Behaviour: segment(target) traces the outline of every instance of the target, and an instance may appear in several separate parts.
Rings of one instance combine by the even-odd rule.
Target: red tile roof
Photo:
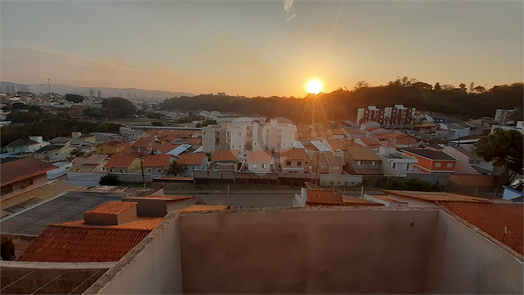
[[[178,201],[190,199],[194,199],[194,197],[190,196],[183,196],[165,195],[151,195],[147,196],[143,196],[135,197],[133,198],[140,199],[162,199],[172,201]]]
[[[375,153],[371,147],[351,146],[347,148],[347,152],[351,157],[353,160],[358,161],[375,161],[380,162],[382,161],[380,157]]]
[[[288,149],[284,150],[281,151],[281,159],[284,160],[306,160],[308,159],[308,155],[304,148],[293,148],[292,149]]]
[[[345,135],[345,133],[340,129],[331,129],[330,132],[333,135]]]
[[[143,217],[139,216],[136,221],[128,222],[123,224],[117,225],[105,226],[101,226],[85,224],[84,220],[74,221],[58,224],[64,226],[92,228],[107,228],[128,229],[151,230],[155,229],[161,221],[162,221],[163,217]]]
[[[266,150],[259,150],[257,151],[250,151],[248,152],[247,161],[248,163],[265,162],[270,162],[272,158],[272,155],[270,151]]]
[[[364,145],[368,147],[375,148],[382,146],[383,146],[377,139],[373,138],[362,138],[360,139]]]
[[[57,169],[57,167],[48,163],[42,161],[31,157],[22,158],[21,159],[5,163],[0,165],[1,179],[1,186],[5,185],[28,178],[44,173],[51,170]]]
[[[114,262],[118,261],[123,257],[150,233],[150,230],[132,229],[125,229],[105,227],[88,227],[55,225],[50,225],[25,251],[18,260],[23,261],[48,262]]]
[[[85,213],[92,214],[111,215],[115,215],[123,212],[134,206],[135,206],[139,203],[133,202],[113,201],[109,201],[85,212]]]
[[[207,156],[203,153],[191,153],[189,154],[182,154],[179,159],[178,162],[186,165],[202,165],[206,157]]]
[[[202,139],[200,138],[191,138],[187,140],[187,143],[193,145],[198,145],[202,144]]]
[[[108,145],[116,147],[123,146],[125,145],[125,143],[120,141],[114,140],[110,140],[108,141],[107,141],[97,145],[97,147],[100,146],[104,145]]]
[[[234,162],[238,161],[239,150],[218,150],[213,154],[212,161],[217,162],[223,161]]]
[[[132,147],[138,147],[136,148],[145,147],[149,147],[152,143],[154,140],[153,138],[149,137],[139,137],[132,145]]]
[[[134,162],[137,157],[134,155],[115,155],[111,157],[111,159],[105,164],[104,168],[120,167],[128,167]]]
[[[172,155],[167,154],[160,154],[158,155],[148,155],[143,161],[143,167],[163,167],[167,166],[173,157]]]
[[[458,194],[441,192],[431,192],[411,191],[389,190],[380,190],[383,192],[395,196],[395,195],[405,197],[423,200],[433,202],[457,202],[480,203],[485,203],[489,204],[494,203],[488,199]]]
[[[154,149],[159,150],[163,153],[161,154],[167,154],[165,153],[169,152],[179,146],[180,145],[176,145],[169,143],[164,143],[166,144],[156,145],[155,145]]]
[[[448,202],[440,202],[441,205],[459,216],[463,219],[480,229],[511,248],[522,255],[524,255],[523,250],[524,214],[524,208],[522,204],[482,204],[478,203]],[[506,228],[508,232],[505,234]]]
[[[341,205],[343,202],[340,192],[335,190],[312,189],[307,189],[307,204],[328,205]]]
[[[328,139],[326,141],[333,150],[337,149],[340,150],[346,150],[346,147],[342,140],[336,139]]]

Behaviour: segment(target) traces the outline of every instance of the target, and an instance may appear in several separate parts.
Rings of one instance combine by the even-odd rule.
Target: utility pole
[[[48,81],[49,93],[51,93],[50,80],[51,79],[47,78]]]
[[[141,164],[141,169],[143,181],[144,188],[146,188],[145,175],[143,166],[143,162],[144,156],[139,156],[139,157]]]

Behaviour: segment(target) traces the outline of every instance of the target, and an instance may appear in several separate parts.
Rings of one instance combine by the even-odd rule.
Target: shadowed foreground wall
[[[180,216],[180,228],[184,293],[423,293],[428,250],[436,222],[438,211],[366,211],[349,210],[344,211],[277,211],[252,213],[196,215]]]

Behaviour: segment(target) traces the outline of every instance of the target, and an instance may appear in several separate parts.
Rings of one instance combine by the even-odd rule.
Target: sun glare
[[[307,86],[307,90],[309,93],[318,94],[322,89],[322,83],[318,80],[313,80],[309,82]]]

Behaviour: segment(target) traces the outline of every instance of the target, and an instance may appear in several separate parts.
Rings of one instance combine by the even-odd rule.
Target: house
[[[382,162],[380,168],[386,175],[391,176],[406,176],[407,173],[411,172],[415,172],[414,167],[415,164],[418,163],[418,159],[406,155],[398,151],[394,148],[390,147],[381,147],[377,155],[381,158]]]
[[[207,156],[203,153],[191,153],[187,154],[182,154],[178,160],[179,163],[184,164],[187,168],[187,170],[181,176],[192,177],[194,176],[194,170],[204,170],[207,168],[208,160]]]
[[[48,182],[47,175],[48,171],[56,169],[58,167],[31,157],[20,158],[20,159],[0,164],[1,180],[1,199],[4,200],[11,197],[25,192],[45,184]]]
[[[104,166],[103,170],[107,172],[114,173],[138,173],[141,169],[141,160],[137,157],[133,155],[114,155]]]
[[[268,173],[275,170],[275,165],[274,160],[272,156],[271,151],[267,150],[259,150],[255,151],[249,151],[246,162],[247,167],[246,167],[248,171],[256,173]]]
[[[151,174],[154,176],[159,176],[166,175],[169,168],[170,163],[173,159],[173,156],[168,154],[161,154],[159,155],[147,155],[144,159],[142,163],[143,168],[146,174]]]
[[[503,186],[504,190],[503,197],[501,197],[505,200],[510,200],[516,202],[523,202],[524,190],[524,179],[516,179],[516,180],[512,182],[509,186]]]
[[[218,150],[214,152],[212,159],[212,166],[210,165],[214,170],[228,170],[237,171],[238,169],[237,163],[238,165],[239,150]]]
[[[66,161],[69,156],[71,152],[77,148],[70,145],[66,145],[50,144],[34,152],[33,157],[47,162],[51,162]]]
[[[342,130],[345,134],[345,137],[353,140],[357,138],[361,138],[365,137],[365,133],[360,130],[351,128],[342,128]]]
[[[340,129],[331,129],[329,130],[328,131],[330,140],[331,139],[343,139],[345,136],[345,132]]]
[[[328,139],[321,142],[326,146],[327,146],[332,150],[339,150],[343,151],[346,150],[346,146],[344,141],[342,140],[344,139]],[[351,141],[350,139],[349,141]]]
[[[402,132],[394,132],[396,133],[391,133],[375,136],[375,138],[382,142],[386,142],[390,144],[395,147],[401,148],[413,146],[417,144],[418,140],[418,139],[412,136]]]
[[[456,139],[464,137],[469,136],[471,130],[473,126],[467,123],[461,122],[457,122],[453,123],[449,122],[447,123],[440,123],[440,129],[443,131],[437,131],[437,136],[440,137],[448,139]]]
[[[312,165],[315,173],[324,174],[330,174],[339,175],[343,174],[343,166],[346,164],[343,157],[343,153],[340,151],[323,151],[325,152],[320,152],[316,155],[312,161]]]
[[[134,152],[138,152],[147,153],[151,152],[152,148],[153,148],[153,144],[155,140],[153,137],[139,137],[131,146],[131,151]]]
[[[107,159],[108,155],[94,154],[88,157],[78,157],[73,160],[73,165],[71,169],[67,172],[68,178],[68,182],[77,185],[88,187],[93,187],[98,185],[101,177],[105,174],[104,166],[108,161]]]
[[[369,147],[376,151],[378,151],[380,147],[382,147],[384,146],[378,139],[370,137],[367,137],[363,138],[358,138],[353,141],[363,147]]]
[[[444,172],[451,173],[455,172],[455,168],[457,159],[440,149],[431,149],[428,148],[424,149],[407,149],[401,151],[406,155],[418,159],[418,163],[413,166],[424,173],[442,173]]]
[[[344,152],[345,160],[348,165],[347,168],[347,172],[354,175],[384,175],[380,169],[381,164],[382,160],[371,148],[367,147],[360,147],[354,146],[352,147],[348,147],[346,152]]]
[[[17,261],[36,262],[115,262],[120,260],[149,234],[161,221],[163,217],[137,217],[137,202],[110,201],[90,210],[84,212],[84,220],[80,220],[53,225],[49,225],[39,236],[24,252]]]
[[[342,196],[340,192],[336,190],[318,189],[301,189],[301,194],[295,194],[295,198],[293,200],[293,207],[314,206],[353,206],[351,207],[360,206],[385,206],[382,204],[363,199],[350,196]]]
[[[202,138],[196,137],[192,138],[190,138],[187,140],[187,144],[189,144],[193,146],[201,146],[202,144]]]
[[[360,130],[363,131],[368,130],[372,130],[374,128],[380,128],[381,126],[380,124],[374,121],[364,121],[360,126]]]
[[[7,152],[10,154],[28,153],[32,153],[45,146],[51,144],[43,140],[41,136],[30,136],[32,137],[18,139],[11,143],[7,145],[6,144]]]
[[[483,158],[476,155],[474,151],[470,151],[463,147],[459,146],[454,147],[450,146],[445,146],[443,149],[444,152],[457,159],[455,167],[455,172],[462,174],[488,174],[493,171],[493,163],[486,162]]]
[[[114,140],[118,140],[116,141],[122,140],[123,135],[113,133],[95,132],[91,132],[92,135],[94,135],[97,143],[101,143]]]
[[[80,132],[72,132],[71,135],[71,141],[75,143],[85,142],[96,143],[96,136],[92,134],[83,134]]]
[[[305,149],[297,148],[293,148],[281,151],[280,163],[282,170],[282,172],[287,173],[311,173],[310,168],[309,157]]]
[[[120,155],[126,152],[126,144],[123,142],[115,140],[110,140],[105,142],[104,142],[96,146],[96,152],[97,154],[116,155]]]
[[[175,145],[171,143],[164,143],[166,144],[158,145],[154,145],[152,149],[153,149],[154,154],[167,154],[176,149],[180,145]]]

